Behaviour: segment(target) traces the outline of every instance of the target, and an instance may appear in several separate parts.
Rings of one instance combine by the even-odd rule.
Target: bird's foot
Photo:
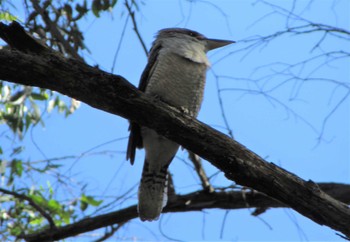
[[[187,108],[183,106],[181,106],[180,109],[181,112],[188,115],[193,116],[193,112],[192,112]]]

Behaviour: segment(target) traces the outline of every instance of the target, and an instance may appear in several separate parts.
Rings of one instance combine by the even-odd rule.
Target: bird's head
[[[157,37],[158,40],[168,40],[175,43],[175,42],[180,43],[183,45],[193,45],[202,46],[204,51],[205,52],[218,48],[234,43],[235,43],[235,41],[215,39],[206,38],[205,36],[195,31],[183,28],[167,28],[159,31]]]

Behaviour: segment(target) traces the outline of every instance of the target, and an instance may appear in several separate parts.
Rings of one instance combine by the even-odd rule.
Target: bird
[[[159,31],[153,43],[148,56],[148,62],[141,76],[138,89],[146,94],[151,95],[172,106],[181,109],[193,117],[197,117],[202,102],[206,78],[206,72],[210,65],[206,53],[211,50],[234,43],[235,41],[214,39],[210,39],[195,31],[183,28],[167,28]],[[167,180],[168,168],[180,145],[160,135],[155,131],[147,127],[140,126],[135,122],[131,121],[129,127],[130,132],[127,149],[126,159],[130,161],[132,165],[134,164],[136,148],[145,148],[145,158],[138,193],[138,212],[139,216],[142,221],[150,221],[157,220],[167,202]]]

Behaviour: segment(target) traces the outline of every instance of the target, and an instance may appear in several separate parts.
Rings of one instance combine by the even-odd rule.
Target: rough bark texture
[[[50,51],[45,50],[36,51],[36,48],[31,49],[32,42],[17,41],[21,38],[17,24],[7,25],[0,24],[0,36],[13,47],[23,51],[15,50],[0,50],[0,79],[16,83],[50,89],[82,101],[91,106],[104,111],[121,116],[153,129],[159,133],[175,141],[205,159],[225,173],[227,178],[241,185],[249,187],[264,193],[290,207],[319,224],[328,226],[350,237],[350,210],[347,205],[331,197],[322,191],[319,186],[310,180],[306,181],[272,163],[266,161],[234,140],[176,109],[142,93],[120,76],[112,75],[73,59],[66,59]],[[12,32],[17,34],[12,36]]]

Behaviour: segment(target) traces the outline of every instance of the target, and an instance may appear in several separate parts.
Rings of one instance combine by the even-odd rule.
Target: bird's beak
[[[207,45],[207,49],[208,51],[211,50],[225,46],[236,42],[234,41],[227,40],[211,39],[206,39]]]

